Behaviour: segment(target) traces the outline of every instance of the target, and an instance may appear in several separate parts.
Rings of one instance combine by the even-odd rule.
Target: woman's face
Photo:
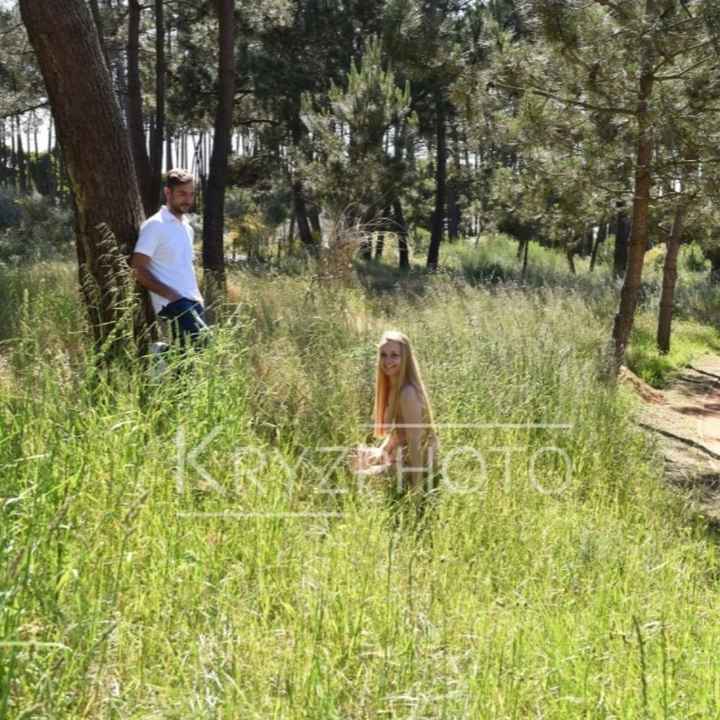
[[[388,341],[380,347],[380,356],[381,368],[384,374],[388,377],[394,377],[398,375],[400,371],[402,358],[402,347],[400,343],[396,341]]]

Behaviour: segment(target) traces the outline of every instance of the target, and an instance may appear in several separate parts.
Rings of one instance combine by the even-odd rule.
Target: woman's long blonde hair
[[[397,418],[400,389],[409,384],[413,386],[420,396],[425,409],[425,417],[430,426],[434,428],[434,424],[430,402],[415,358],[409,338],[403,333],[396,331],[385,331],[382,336],[378,346],[376,369],[374,415],[374,437],[383,437],[389,433]],[[394,387],[382,369],[381,351],[383,346],[390,341],[399,343],[401,350],[401,361],[399,375],[399,381]],[[387,414],[389,421],[384,420]]]

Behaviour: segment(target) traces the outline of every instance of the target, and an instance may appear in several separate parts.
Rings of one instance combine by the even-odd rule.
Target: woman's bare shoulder
[[[419,405],[423,405],[423,399],[421,394],[413,384],[409,383],[403,386],[400,391],[400,400],[402,404],[414,403]]]

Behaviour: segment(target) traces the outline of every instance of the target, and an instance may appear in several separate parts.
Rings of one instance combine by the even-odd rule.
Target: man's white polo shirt
[[[143,254],[151,258],[148,269],[157,280],[173,289],[183,297],[202,303],[202,299],[193,268],[193,230],[185,216],[181,221],[163,205],[158,212],[150,217],[142,224],[134,252]],[[156,315],[169,301],[165,298],[150,291],[153,307]]]

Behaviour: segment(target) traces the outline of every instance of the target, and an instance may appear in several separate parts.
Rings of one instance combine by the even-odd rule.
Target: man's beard
[[[174,203],[170,205],[170,209],[174,214],[179,215],[186,214],[190,210],[191,206],[190,204],[178,204]]]

